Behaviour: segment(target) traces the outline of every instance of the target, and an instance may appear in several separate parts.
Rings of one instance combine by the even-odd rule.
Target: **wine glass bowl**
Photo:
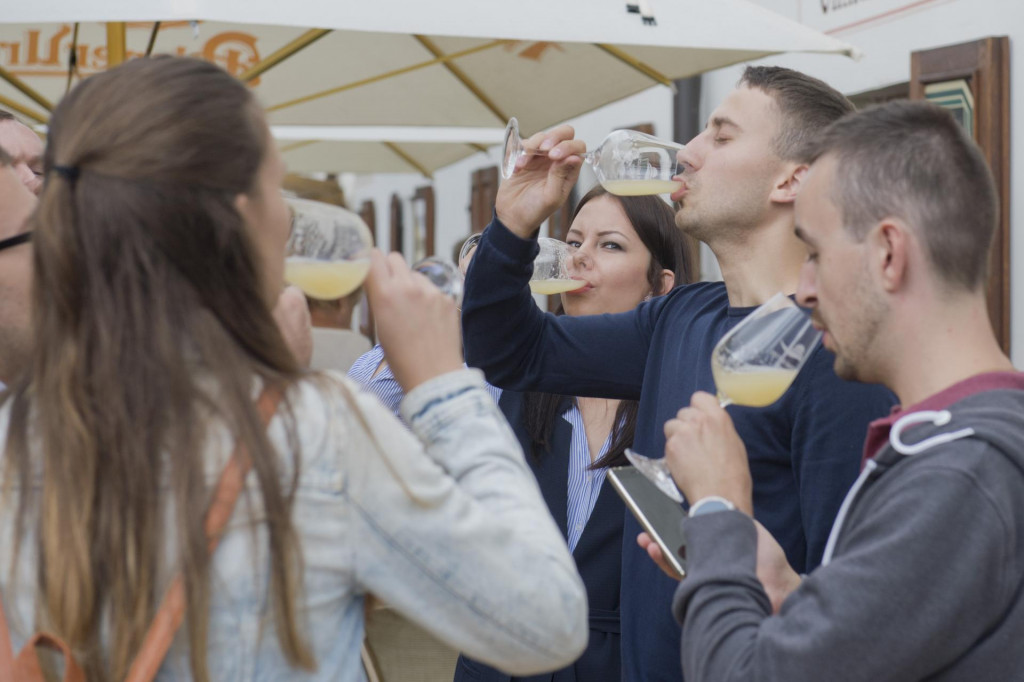
[[[458,267],[463,276],[467,273],[469,265],[472,259],[472,256],[482,237],[482,233],[475,233],[466,239],[461,248],[458,258]]]
[[[588,159],[598,180],[608,192],[622,196],[634,196],[673,193],[680,188],[681,182],[672,179],[678,174],[677,154],[683,147],[674,143],[660,140],[652,136],[632,130],[615,130],[608,135],[600,146],[590,154]]]
[[[309,297],[321,300],[334,300],[346,296],[361,285],[369,270],[372,238],[368,228],[355,214],[336,206],[310,200],[286,197],[292,216],[291,234],[286,245],[285,279],[298,287]]]
[[[822,334],[814,328],[809,316],[788,297],[779,293],[760,306],[723,337],[712,352],[712,370],[720,403],[724,406],[734,404],[752,407],[764,407],[776,402],[786,391],[820,339]]]
[[[422,274],[436,287],[455,302],[456,307],[461,308],[464,288],[464,278],[462,272],[448,260],[436,256],[432,256],[421,260],[414,264],[412,269]]]
[[[585,281],[573,278],[570,268],[570,252],[567,244],[558,240],[550,238],[538,238],[539,252],[533,263],[533,273],[529,282],[530,289],[534,294],[550,295],[559,294],[578,289],[586,285]]]
[[[583,159],[591,165],[598,180],[608,192],[622,196],[633,196],[672,193],[680,188],[681,183],[673,179],[678,173],[677,153],[683,149],[682,145],[633,130],[615,130],[608,135],[599,147],[582,155]],[[501,171],[503,178],[508,179],[512,176],[520,159],[525,156],[547,154],[536,150],[526,150],[519,132],[517,119],[512,117],[506,128]]]
[[[733,404],[750,407],[765,407],[778,401],[793,382],[821,338],[821,332],[815,329],[808,315],[784,294],[778,293],[753,311],[719,340],[712,352],[711,366],[721,407]],[[665,458],[649,458],[627,449],[625,453],[630,462],[665,494],[680,503],[684,501],[672,477]]]

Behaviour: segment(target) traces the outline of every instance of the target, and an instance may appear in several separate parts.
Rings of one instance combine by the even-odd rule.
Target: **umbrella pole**
[[[106,22],[107,44],[107,69],[116,66],[124,62],[126,58],[126,26],[125,22]]]
[[[150,57],[155,46],[156,39],[161,25],[161,21],[155,21],[150,35],[145,54],[146,57]]]
[[[39,123],[45,124],[49,118],[46,115],[24,106],[5,96],[0,95],[0,104],[9,110],[16,111],[26,117],[34,120]]]
[[[52,103],[26,83],[10,72],[2,67],[0,67],[0,77],[28,97],[33,100],[48,111],[52,111],[54,107]],[[24,110],[18,110],[29,116]],[[30,117],[37,118],[35,115]]]

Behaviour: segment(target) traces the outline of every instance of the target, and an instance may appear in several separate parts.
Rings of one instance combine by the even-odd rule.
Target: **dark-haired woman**
[[[588,591],[590,633],[586,651],[575,663],[557,672],[520,678],[465,657],[460,658],[455,677],[456,682],[527,680],[534,682],[620,682],[619,603],[624,506],[612,488],[604,482],[607,467],[628,464],[623,451],[632,443],[637,409],[636,402],[506,391],[490,388],[524,448],[550,510],[566,539]],[[597,186],[578,202],[566,239],[572,253],[571,268],[573,277],[587,282],[581,289],[561,295],[564,312],[569,316],[625,312],[692,279],[690,247],[675,225],[673,210],[658,197],[617,197]]]
[[[402,410],[410,432],[376,401],[339,375],[303,373],[286,347],[269,311],[281,289],[289,216],[280,192],[284,168],[261,111],[246,86],[211,64],[189,58],[137,59],[83,81],[63,99],[50,121],[44,190],[31,225],[34,273],[31,313],[35,335],[28,368],[0,402],[0,598],[16,652],[33,631],[49,631],[66,641],[91,680],[125,680],[169,584],[183,578],[185,621],[159,671],[159,679],[360,681],[364,599],[374,593],[446,642],[526,674],[567,663],[584,648],[586,612],[581,581],[520,452],[477,373],[462,367],[454,305],[395,256],[374,255],[368,287],[391,367],[407,394]],[[216,551],[208,549],[207,510],[222,472],[252,465]],[[256,398],[283,397],[265,428]]]

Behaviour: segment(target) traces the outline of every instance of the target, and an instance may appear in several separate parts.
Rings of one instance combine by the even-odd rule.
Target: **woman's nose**
[[[572,257],[573,262],[577,264],[582,267],[588,265],[589,265],[590,259],[586,252],[582,247],[573,252]]]

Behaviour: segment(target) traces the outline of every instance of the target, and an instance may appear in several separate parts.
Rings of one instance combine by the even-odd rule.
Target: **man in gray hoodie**
[[[687,682],[744,680],[815,681],[1012,680],[1024,674],[1024,380],[998,345],[991,330],[985,299],[987,261],[997,218],[997,196],[984,156],[949,114],[928,104],[899,102],[853,114],[833,124],[809,155],[813,162],[796,202],[796,233],[808,249],[797,297],[809,309],[841,377],[886,385],[901,399],[893,414],[869,425],[863,471],[839,512],[820,567],[805,577],[792,573],[771,537],[751,519],[751,483],[744,446],[714,396],[700,393],[666,427],[666,452],[674,479],[692,504],[686,521],[688,574],[678,589],[672,609],[683,624],[682,665]]]

